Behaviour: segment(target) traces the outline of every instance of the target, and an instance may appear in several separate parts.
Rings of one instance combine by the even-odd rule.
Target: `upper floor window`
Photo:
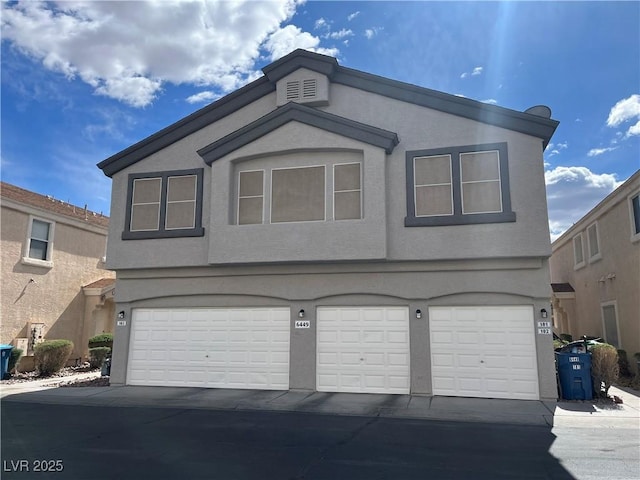
[[[574,257],[574,268],[576,269],[585,266],[585,261],[583,245],[583,238],[581,233],[573,237]]]
[[[417,151],[408,151],[406,155],[407,179],[407,216],[405,220],[405,226],[455,225],[460,224],[508,222],[515,222],[515,214],[511,209],[508,169],[508,156],[506,143],[499,143]]]
[[[630,196],[629,199],[630,216],[631,222],[631,240],[635,242],[640,240],[640,192]]]
[[[601,254],[600,250],[598,228],[597,223],[594,223],[587,228],[588,247],[589,255],[589,262],[595,261],[601,258]]]
[[[332,170],[323,165],[318,165],[299,167],[275,168],[263,170],[248,170],[238,172],[237,206],[237,221],[238,225],[270,223],[309,222],[324,221],[331,216],[331,203],[333,207],[333,220],[350,220],[362,218],[362,198],[361,163],[334,164]],[[333,182],[327,177],[328,171],[332,172]]]
[[[25,248],[25,254],[22,259],[22,263],[39,266],[49,267],[53,267],[52,259],[54,223],[46,220],[30,217]]]
[[[172,237],[201,236],[205,233],[202,224],[202,209],[203,169],[194,169],[156,173],[134,174],[129,175],[126,222],[122,238],[129,239],[165,238]]]

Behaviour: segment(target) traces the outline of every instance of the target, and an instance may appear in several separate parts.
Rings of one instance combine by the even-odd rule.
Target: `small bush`
[[[92,368],[96,368],[101,367],[105,359],[109,356],[111,352],[111,348],[107,347],[96,347],[89,349],[89,358],[90,364]]]
[[[89,349],[100,347],[107,347],[112,348],[113,344],[113,333],[102,333],[90,338],[88,344]]]
[[[18,363],[23,353],[23,350],[18,348],[13,348],[11,351],[10,356],[8,362],[8,366],[7,373],[11,373],[14,369]]]
[[[554,350],[558,349],[565,345],[565,343],[559,340],[553,340],[553,346]]]
[[[631,377],[632,375],[629,362],[627,356],[627,352],[621,349],[617,351],[618,355],[618,359],[619,373],[620,377]]]
[[[562,333],[559,335],[562,340],[566,342],[571,342],[573,341],[572,334]]]
[[[35,365],[41,376],[48,376],[57,372],[64,367],[73,350],[74,346],[73,342],[66,340],[47,340],[35,346],[34,351],[34,355]]]
[[[607,344],[600,344],[591,347],[592,363],[592,373],[594,390],[597,396],[608,397],[608,391],[611,385],[617,381],[619,376],[618,353],[614,346]]]

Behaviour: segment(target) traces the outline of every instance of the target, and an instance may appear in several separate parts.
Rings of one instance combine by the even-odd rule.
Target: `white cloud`
[[[275,60],[289,53],[295,49],[300,48],[327,55],[336,56],[340,51],[334,48],[329,49],[325,48],[319,48],[320,39],[307,32],[303,32],[300,28],[293,25],[287,25],[270,36],[264,45],[265,49],[271,53],[270,59]]]
[[[498,103],[499,102],[495,99],[484,99],[486,100],[481,100],[482,103],[485,103],[494,105]]]
[[[547,146],[545,150],[545,155],[546,153],[547,158],[560,154],[560,151],[568,148],[568,146],[569,146],[567,141],[563,142],[565,143],[557,143],[559,144],[549,143]]]
[[[587,154],[588,157],[592,157],[600,155],[617,149],[617,147],[609,147],[607,148],[595,148],[590,150]]]
[[[479,66],[474,68],[471,74],[473,76],[481,75],[483,71],[483,67]]]
[[[369,29],[366,29],[364,34],[366,38],[370,40],[371,39],[375,36],[382,30],[383,30],[383,27],[373,27]]]
[[[323,18],[322,17],[315,21],[314,28],[317,29],[329,29],[330,27],[329,23]]]
[[[547,196],[550,230],[553,241],[582,217],[613,190],[622,183],[617,181],[615,174],[597,174],[591,171],[586,167],[577,166],[569,167],[558,166],[552,170],[545,171],[545,180],[547,187]]]
[[[360,11],[356,11],[351,14],[349,14],[347,18],[349,22],[350,21],[351,21],[357,17],[360,13]]]
[[[462,79],[466,78],[469,74],[466,72],[465,72],[461,74],[460,77]]]
[[[79,79],[92,86],[96,94],[107,96],[137,107],[149,105],[161,92],[165,83],[205,86],[225,93],[237,88],[256,76],[254,65],[264,47],[275,59],[298,47],[323,51],[319,46],[320,40],[292,25],[281,28],[281,24],[292,17],[301,0],[287,0],[222,2],[206,0],[198,2],[167,1],[105,2],[91,1],[2,3],[2,39],[24,54],[41,63],[46,68],[72,79]],[[323,52],[338,52],[334,49]]]
[[[557,144],[558,148],[563,149],[567,149],[568,147],[568,142],[566,141],[563,143],[559,143]]]
[[[610,127],[617,127],[629,121],[638,120],[635,124],[628,129],[625,136],[627,137],[635,135],[640,135],[640,94],[634,94],[627,98],[619,101],[611,108],[606,124]]]
[[[192,104],[206,102],[210,102],[217,99],[221,97],[221,95],[215,92],[211,91],[203,91],[199,93],[192,95],[186,98],[186,102]]]
[[[353,36],[354,34],[352,30],[343,28],[340,31],[332,32],[328,35],[329,38],[338,40],[346,37]]]

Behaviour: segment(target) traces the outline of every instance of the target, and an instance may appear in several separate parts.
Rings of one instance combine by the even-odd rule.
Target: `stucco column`
[[[317,334],[316,309],[314,304],[310,302],[293,302],[291,306],[290,341],[290,372],[289,376],[290,380],[290,390],[299,390],[312,391],[316,390],[316,336]],[[295,325],[298,320],[308,321],[310,324],[308,328],[296,328]],[[299,317],[300,310],[304,310],[304,318]]]

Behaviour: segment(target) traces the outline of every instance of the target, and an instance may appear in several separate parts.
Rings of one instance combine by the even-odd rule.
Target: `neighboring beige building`
[[[640,169],[576,223],[552,244],[552,254],[550,265],[554,293],[553,297],[554,325],[559,333],[570,333],[575,339],[583,335],[602,337],[607,342],[627,352],[631,360],[633,353],[640,352]]]
[[[114,273],[104,267],[109,218],[82,208],[2,182],[0,186],[1,226],[1,319],[0,342],[23,349],[25,357],[19,366],[24,371],[31,367],[34,344],[45,339],[70,339],[75,345],[71,360],[88,355],[87,341],[89,337],[98,333],[113,331],[114,311],[113,295],[115,286]]]
[[[110,381],[114,384],[405,394],[526,399],[555,399],[557,395],[550,324],[549,239],[542,153],[558,125],[547,107],[539,106],[519,112],[403,83],[340,66],[335,58],[297,50],[264,68],[262,77],[98,164],[113,181],[108,266],[117,272],[114,350]]]

